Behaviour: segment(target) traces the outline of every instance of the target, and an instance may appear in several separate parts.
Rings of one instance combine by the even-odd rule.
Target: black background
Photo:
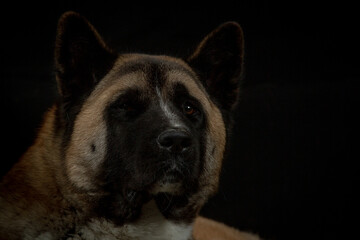
[[[68,10],[78,11],[89,19],[110,45],[122,52],[139,52],[184,57],[190,54],[199,41],[209,32],[223,22],[231,20],[238,21],[243,27],[246,43],[246,73],[242,99],[235,113],[236,124],[233,132],[230,151],[224,163],[223,175],[219,192],[203,209],[202,214],[241,229],[257,233],[265,239],[348,239],[358,229],[357,203],[354,196],[359,188],[355,185],[359,153],[357,127],[359,123],[357,119],[359,87],[358,56],[359,32],[357,7],[346,2],[296,2],[280,3],[252,1],[219,2],[199,4],[183,2],[169,2],[156,5],[152,2],[111,2],[50,1],[39,4],[16,2],[2,5],[0,20],[0,73],[2,124],[1,173],[3,175],[33,141],[37,129],[40,125],[43,113],[51,106],[57,95],[53,69],[53,51],[57,21],[61,14]]]

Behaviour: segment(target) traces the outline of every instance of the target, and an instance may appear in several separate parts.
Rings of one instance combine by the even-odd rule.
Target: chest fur
[[[192,224],[176,223],[165,219],[158,209],[154,201],[152,201],[145,205],[144,205],[141,218],[134,222],[119,227],[104,219],[92,219],[84,226],[80,229],[77,235],[71,239],[87,239],[85,240],[106,239],[112,240],[119,239],[132,239],[165,240],[187,240],[191,238],[192,228]]]

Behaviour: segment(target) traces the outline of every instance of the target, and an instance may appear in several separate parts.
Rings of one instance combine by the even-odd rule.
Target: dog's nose
[[[161,148],[168,150],[169,152],[176,153],[180,153],[188,150],[192,143],[190,135],[186,132],[185,131],[172,129],[173,130],[167,130],[161,133],[158,138],[157,140],[160,147]]]

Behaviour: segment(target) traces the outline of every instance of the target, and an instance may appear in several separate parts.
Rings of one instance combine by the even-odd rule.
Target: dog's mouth
[[[120,189],[127,189],[138,192],[145,192],[153,196],[154,196],[160,193],[165,193],[173,195],[180,195],[189,190],[189,186],[193,186],[197,179],[199,170],[196,164],[196,159],[182,156],[157,156],[149,159],[138,161],[138,165],[134,166],[133,170],[126,173],[126,178],[121,179],[117,182],[124,182],[125,185],[119,184]]]
[[[183,190],[183,186],[184,176],[181,170],[175,165],[166,169],[162,169],[160,174],[159,175],[150,187],[149,189],[149,193],[153,195],[155,195],[159,193],[169,193],[177,195],[177,194],[181,194]]]

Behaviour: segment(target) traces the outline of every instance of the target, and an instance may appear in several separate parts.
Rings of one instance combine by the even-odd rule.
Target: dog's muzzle
[[[163,161],[163,167],[159,171],[160,175],[156,182],[150,190],[151,194],[156,194],[160,192],[164,192],[176,194],[181,192],[182,190],[183,181],[185,177],[185,172],[188,172],[190,167],[186,162],[191,154],[194,143],[191,135],[187,131],[180,129],[167,129],[159,134],[157,140],[157,144],[164,158]]]

